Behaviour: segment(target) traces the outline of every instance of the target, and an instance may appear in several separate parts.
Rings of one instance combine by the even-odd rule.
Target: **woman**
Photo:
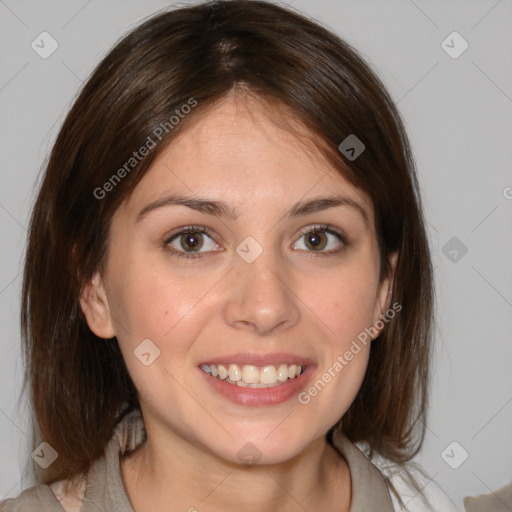
[[[2,510],[200,510],[320,510],[333,511],[450,510],[410,461],[422,446],[427,403],[433,302],[432,269],[414,166],[401,120],[384,86],[354,50],[335,35],[298,14],[267,2],[235,0],[206,3],[158,14],[125,36],[97,67],[69,112],[54,146],[33,212],[25,265],[22,317],[28,383],[43,446],[35,442],[39,484],[2,504]]]

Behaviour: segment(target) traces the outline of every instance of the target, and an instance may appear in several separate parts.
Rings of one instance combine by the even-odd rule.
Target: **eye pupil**
[[[317,231],[312,231],[314,232],[310,232],[306,238],[306,242],[309,246],[313,248],[317,248],[321,245],[320,249],[325,247],[325,234]]]
[[[202,241],[200,239],[201,235],[197,236],[199,235],[195,233],[187,233],[183,235],[182,236],[182,241],[183,247],[194,250],[200,249],[202,245]]]

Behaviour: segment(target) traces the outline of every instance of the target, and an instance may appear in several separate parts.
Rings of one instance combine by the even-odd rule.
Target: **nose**
[[[250,264],[236,254],[234,260],[234,272],[230,272],[229,280],[226,284],[226,300],[224,308],[224,318],[229,325],[237,329],[247,329],[259,335],[266,335],[289,328],[297,324],[300,318],[299,300],[292,288],[290,276],[286,271],[284,262],[280,263],[271,250],[264,250],[256,260]]]

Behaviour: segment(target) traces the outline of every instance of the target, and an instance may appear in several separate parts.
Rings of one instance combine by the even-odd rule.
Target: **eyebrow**
[[[163,207],[176,206],[185,206],[196,211],[218,217],[224,217],[235,220],[239,218],[240,212],[223,201],[213,200],[197,197],[190,197],[179,194],[173,194],[150,203],[140,210],[137,215],[135,223],[138,223],[151,212]],[[346,206],[353,208],[362,216],[366,224],[370,224],[369,217],[365,209],[357,202],[347,197],[333,195],[326,197],[318,197],[305,201],[297,202],[284,216],[285,219],[292,217],[302,216],[335,207]]]

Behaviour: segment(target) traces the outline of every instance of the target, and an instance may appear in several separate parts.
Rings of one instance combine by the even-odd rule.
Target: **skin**
[[[325,441],[325,434],[346,412],[360,388],[367,367],[370,343],[305,406],[294,397],[278,405],[256,406],[234,404],[215,392],[198,374],[197,366],[208,359],[237,352],[288,352],[313,359],[314,371],[307,388],[326,371],[366,327],[372,326],[388,308],[392,276],[379,280],[379,258],[373,207],[369,198],[331,167],[309,141],[275,125],[261,102],[249,97],[242,101],[230,95],[176,138],[157,158],[128,201],[119,208],[112,222],[104,276],[98,273],[82,293],[81,304],[92,332],[105,339],[116,336],[128,369],[138,391],[148,439],[146,443],[120,462],[126,490],[136,511],[251,511],[350,510],[351,476],[344,458]],[[225,201],[240,212],[238,219],[216,217],[181,205],[157,208],[136,223],[137,213],[149,203],[175,192]],[[283,218],[295,202],[338,194],[357,202],[368,215],[367,223],[356,207],[339,206],[297,217]],[[172,256],[172,249],[186,251],[178,236],[164,246],[171,236],[188,225],[209,227],[214,236],[197,235],[203,243],[200,258],[188,259]],[[327,232],[321,249],[309,246],[302,230],[316,224],[329,224],[346,235],[348,245]],[[160,349],[160,357],[145,367],[132,352],[147,337]],[[253,263],[246,263],[235,250],[248,235],[255,239],[264,251]],[[261,458],[253,465],[242,465],[236,454],[249,441],[261,452]],[[394,269],[396,253],[390,261]],[[324,254],[339,249],[337,254]]]

